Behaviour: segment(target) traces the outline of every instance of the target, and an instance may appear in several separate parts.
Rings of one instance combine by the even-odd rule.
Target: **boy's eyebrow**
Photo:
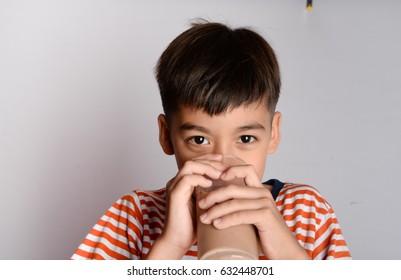
[[[185,123],[178,128],[181,130],[194,130],[206,133],[208,133],[211,131],[210,130],[202,126],[197,125],[189,123]],[[238,127],[235,131],[238,132],[246,131],[251,130],[266,130],[266,129],[262,124],[256,123],[253,123]]]
[[[250,123],[252,124],[245,125],[237,128],[236,131],[239,132],[250,130],[266,130],[266,129],[262,124],[258,123]]]
[[[210,132],[207,128],[197,125],[189,123],[186,123],[182,125],[179,128],[179,130],[194,130],[206,133],[208,133]]]

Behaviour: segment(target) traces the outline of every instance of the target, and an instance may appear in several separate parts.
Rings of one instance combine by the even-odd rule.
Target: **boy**
[[[261,184],[267,155],[275,152],[280,142],[281,113],[275,111],[281,87],[279,68],[273,49],[260,35],[246,28],[232,29],[218,23],[196,24],[173,40],[160,58],[156,68],[156,75],[159,86],[164,112],[158,119],[160,144],[166,154],[175,156],[179,172],[168,182],[166,187],[155,191],[135,191],[123,197],[112,206],[94,227],[71,258],[76,259],[168,259],[197,258],[195,205],[193,193],[196,186],[211,187],[211,181],[206,177],[228,181],[234,178],[243,178],[247,187],[227,185],[210,192],[198,205],[207,212],[199,218],[203,223],[212,224],[219,229],[245,223],[254,225],[257,230],[261,247],[260,259],[323,259],[350,258],[350,254],[334,213],[331,207],[313,187],[270,180]],[[231,155],[239,158],[248,164],[226,168],[222,162],[223,155]]]

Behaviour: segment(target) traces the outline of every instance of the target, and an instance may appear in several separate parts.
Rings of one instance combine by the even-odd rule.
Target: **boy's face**
[[[267,155],[275,152],[280,141],[280,130],[281,114],[277,112],[272,116],[263,102],[246,106],[242,106],[217,116],[211,116],[201,110],[197,110],[190,107],[181,107],[180,110],[172,115],[168,126],[166,119],[164,115],[160,115],[158,120],[159,124],[160,139],[160,143],[165,153],[170,155],[175,154],[178,167],[180,169],[184,162],[195,157],[206,154],[216,154],[231,155],[240,158],[248,164],[252,164],[261,180],[264,172]]]

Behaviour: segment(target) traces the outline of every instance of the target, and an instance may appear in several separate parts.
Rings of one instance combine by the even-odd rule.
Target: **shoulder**
[[[324,215],[332,211],[331,206],[316,188],[312,186],[306,184],[290,183],[285,183],[278,195],[276,202],[278,208],[287,209],[303,209],[304,211],[311,212]]]
[[[325,259],[350,258],[350,253],[337,220],[336,216],[331,206],[316,188],[309,185],[289,183],[285,183],[278,196],[276,202],[278,208],[290,229],[295,235],[300,243],[308,252],[313,259]]]
[[[162,189],[152,190],[143,190],[135,189],[131,192],[125,195],[120,199],[123,199],[138,198],[148,200],[160,200],[162,201],[166,199],[166,188],[160,188]]]
[[[301,197],[308,198],[318,201],[322,203],[327,203],[327,202],[316,188],[310,185],[304,184],[294,183],[290,183],[286,182],[288,183],[284,183],[284,185],[280,191],[278,197],[278,199],[287,198],[299,198]]]
[[[117,204],[125,205],[126,204],[133,204],[139,207],[142,206],[157,206],[159,205],[164,207],[166,199],[166,191],[165,187],[160,189],[154,190],[139,190],[137,189],[121,197],[116,203]]]
[[[127,217],[131,216],[138,217],[142,215],[144,211],[149,211],[149,209],[163,212],[165,211],[166,191],[164,187],[163,189],[153,190],[134,190],[129,193],[124,195],[117,200],[109,209],[107,213],[111,213],[115,215],[121,216],[122,215]]]

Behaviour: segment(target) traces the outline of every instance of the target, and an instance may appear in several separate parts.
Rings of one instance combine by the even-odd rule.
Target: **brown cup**
[[[224,185],[234,184],[246,187],[243,179],[236,178],[230,181],[214,180],[212,187],[208,188],[197,187],[196,195],[197,201],[197,229],[198,251],[198,259],[205,260],[257,260],[259,255],[259,249],[256,228],[252,225],[242,224],[244,225],[233,226],[226,229],[216,229],[212,223],[208,225],[201,222],[199,218],[205,211],[205,210],[198,208],[198,202],[210,191]],[[241,160],[231,156],[225,156],[222,161],[228,166],[241,165],[246,164]]]

